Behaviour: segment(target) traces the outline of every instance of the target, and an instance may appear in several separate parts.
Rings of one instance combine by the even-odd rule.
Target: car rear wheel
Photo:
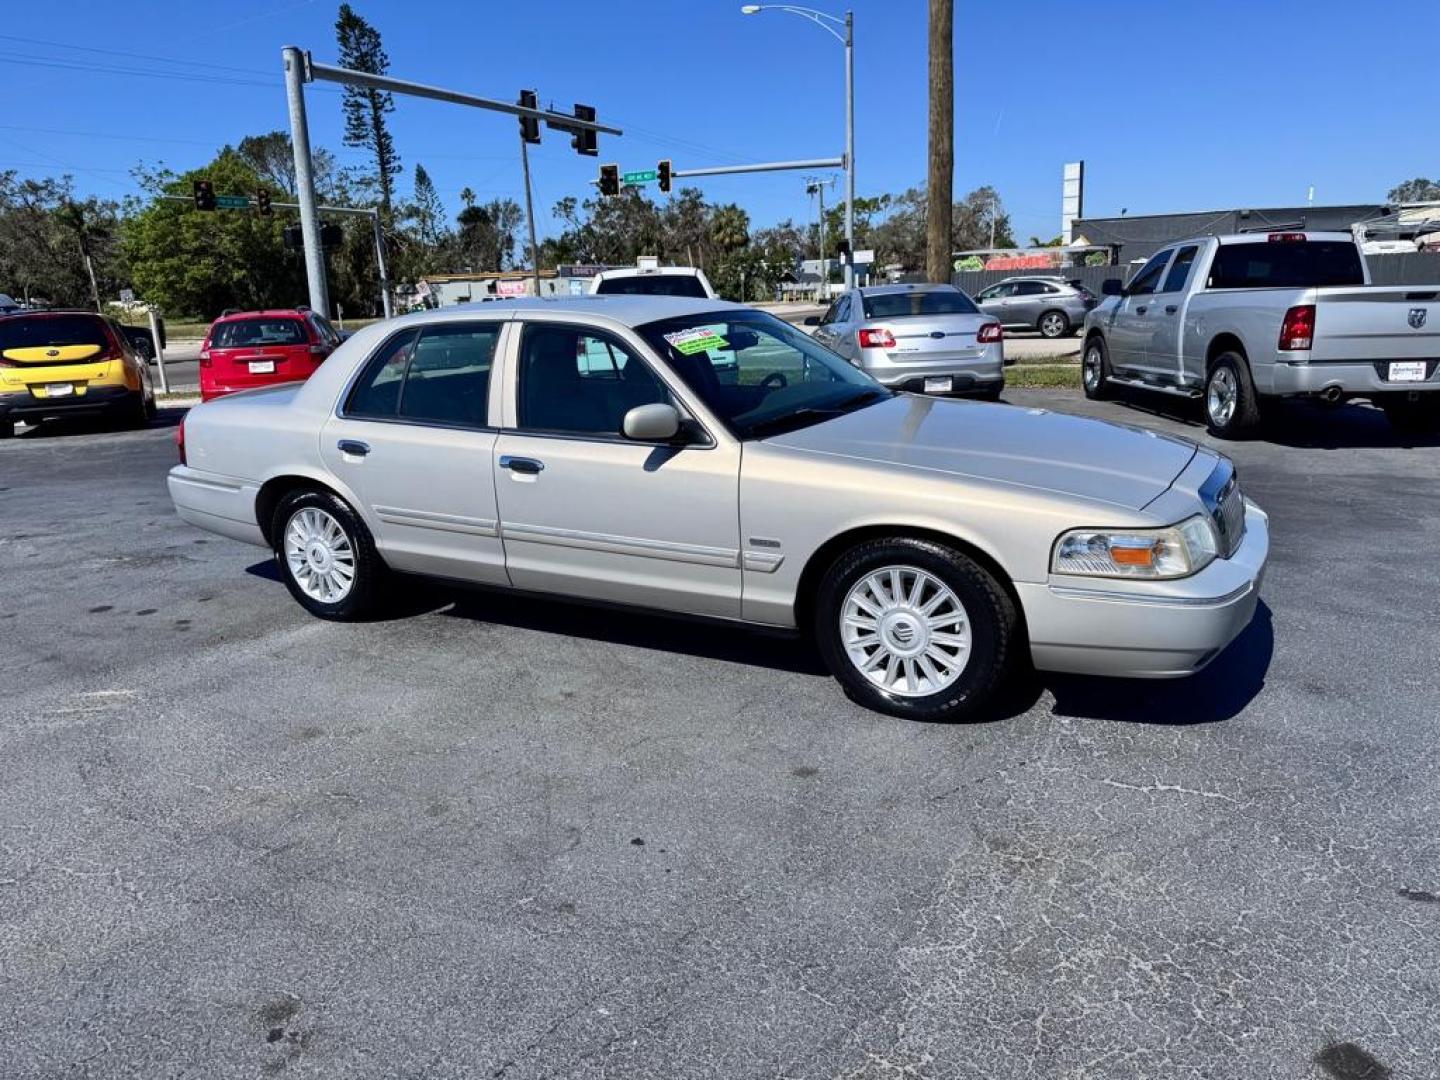
[[[15,422],[12,420],[0,420],[0,439],[5,439],[13,437],[15,433]]]
[[[1097,336],[1087,342],[1082,360],[1082,385],[1086,397],[1093,400],[1106,400],[1112,395],[1111,372],[1107,349],[1103,339]]]
[[[849,697],[865,707],[899,717],[921,720],[962,720],[984,708],[1002,682],[1017,645],[1017,616],[1013,601],[991,574],[967,556],[936,542],[907,536],[867,541],[841,556],[824,575],[817,598],[814,631],[821,654]]]
[[[1211,365],[1204,392],[1204,402],[1209,432],[1217,437],[1229,439],[1243,438],[1257,430],[1261,419],[1259,402],[1245,357],[1233,351],[1220,354]]]
[[[1412,435],[1426,435],[1440,431],[1440,394],[1433,393],[1415,401],[1399,395],[1378,402],[1393,430],[1399,434]]]
[[[280,572],[291,594],[310,613],[324,619],[343,621],[361,618],[373,610],[380,589],[384,568],[367,528],[347,503],[332,493],[312,490],[292,493],[281,500],[273,520],[271,535]]]
[[[1055,339],[1065,336],[1071,332],[1071,325],[1068,317],[1063,311],[1053,310],[1044,313],[1038,323],[1038,329],[1042,336],[1049,339]]]

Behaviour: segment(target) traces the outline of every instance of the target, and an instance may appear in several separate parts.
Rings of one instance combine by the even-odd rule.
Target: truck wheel
[[[1111,371],[1107,348],[1102,337],[1095,336],[1086,343],[1082,363],[1082,385],[1086,397],[1093,400],[1106,400],[1112,396]]]
[[[1440,394],[1432,393],[1419,400],[1410,400],[1403,396],[1381,398],[1378,403],[1391,427],[1397,434],[1412,435],[1428,435],[1440,430]]]
[[[1056,339],[1067,335],[1072,331],[1069,319],[1064,312],[1056,310],[1044,312],[1038,322],[1038,329],[1042,336],[1048,339]]]
[[[1242,438],[1254,432],[1260,422],[1260,406],[1246,359],[1238,352],[1228,351],[1217,356],[1211,365],[1205,387],[1204,400],[1208,429],[1216,437],[1228,439]]]
[[[1014,602],[991,574],[964,554],[932,541],[900,536],[864,542],[840,557],[827,571],[818,589],[814,626],[815,640],[832,674],[856,703],[876,711],[916,720],[962,720],[980,711],[1003,682],[1016,652],[1023,648]]]

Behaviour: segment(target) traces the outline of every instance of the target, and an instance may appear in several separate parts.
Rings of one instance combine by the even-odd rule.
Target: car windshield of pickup
[[[771,315],[753,310],[737,309],[670,319],[638,327],[637,331],[733,434],[742,439],[757,439],[805,427],[892,396],[890,392],[797,329]]]
[[[1275,240],[1223,244],[1216,253],[1206,285],[1212,289],[1262,288],[1301,288],[1364,285],[1364,273],[1357,246],[1353,242],[1337,240],[1325,241]]]

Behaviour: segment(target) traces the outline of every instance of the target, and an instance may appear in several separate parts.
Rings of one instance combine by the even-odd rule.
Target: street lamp
[[[847,289],[854,285],[854,207],[855,195],[854,172],[854,91],[853,68],[853,12],[847,10],[844,19],[814,9],[780,4],[746,4],[741,7],[741,14],[754,15],[769,10],[788,12],[806,18],[825,30],[844,45],[846,57],[846,143],[845,164],[847,191],[845,222],[845,231],[851,254],[845,266],[844,278]],[[836,26],[844,28],[843,35],[837,31]]]

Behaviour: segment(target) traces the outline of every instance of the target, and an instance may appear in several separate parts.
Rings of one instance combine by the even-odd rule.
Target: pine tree
[[[428,173],[421,164],[417,163],[414,169],[414,208],[416,224],[422,244],[433,248],[441,242],[445,216],[443,203]]]
[[[374,154],[381,211],[386,222],[391,220],[395,177],[401,172],[401,163],[385,118],[395,109],[391,93],[368,88],[346,85],[343,89],[343,107],[345,119],[345,145],[368,149]],[[378,31],[347,4],[341,4],[336,26],[340,66],[373,74],[386,74],[390,66]]]

